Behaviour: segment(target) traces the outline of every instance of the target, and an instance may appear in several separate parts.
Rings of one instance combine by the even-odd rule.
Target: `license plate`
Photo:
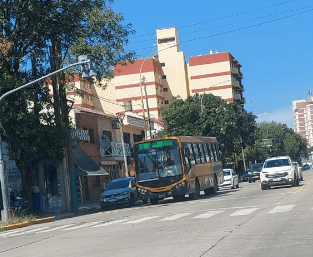
[[[274,178],[273,181],[281,181],[281,178]]]

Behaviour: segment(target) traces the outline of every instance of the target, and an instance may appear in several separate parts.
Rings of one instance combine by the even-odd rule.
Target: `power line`
[[[206,23],[220,20],[228,18],[245,14],[269,8],[284,4],[295,1],[293,0],[289,0],[287,1],[281,2],[279,3],[266,6],[258,8],[243,12],[235,14],[233,14],[217,18],[209,20],[196,23],[192,24],[188,24],[180,27],[178,27],[178,29],[183,28],[194,26]],[[154,35],[154,33],[148,33],[150,34],[145,34],[132,37],[133,38],[141,37],[146,36]]]
[[[198,38],[191,39],[189,40],[181,41],[181,43],[189,42],[203,39],[213,37],[227,34],[243,30],[248,29],[259,26],[275,22],[285,19],[289,18],[303,14],[313,11],[313,9],[311,9],[305,11],[290,15],[279,18],[264,22],[248,26],[242,28],[234,29],[229,31],[218,33],[211,35],[206,36]],[[151,47],[146,47],[148,48],[134,49],[134,51],[151,49]]]

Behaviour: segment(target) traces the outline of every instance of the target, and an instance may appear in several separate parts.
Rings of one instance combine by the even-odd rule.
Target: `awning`
[[[109,173],[96,163],[92,158],[87,155],[85,151],[78,146],[76,146],[73,150],[72,148],[72,153],[73,161],[76,167],[77,173],[79,169],[79,175],[104,175],[109,176]]]

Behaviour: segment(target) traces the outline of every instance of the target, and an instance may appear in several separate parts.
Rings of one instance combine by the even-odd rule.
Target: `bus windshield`
[[[138,181],[153,180],[158,180],[159,178],[163,178],[176,176],[182,174],[182,170],[181,161],[177,140],[166,140],[160,141],[148,142],[136,145],[136,155],[135,155],[137,171],[137,175]]]

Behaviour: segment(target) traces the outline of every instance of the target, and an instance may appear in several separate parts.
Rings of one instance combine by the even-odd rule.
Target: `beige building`
[[[306,139],[309,147],[313,147],[313,96],[309,95],[307,99],[307,100],[302,99],[293,101],[293,112],[294,118],[295,130],[302,138]]]
[[[150,118],[156,122],[162,120],[161,113],[162,107],[169,105],[174,97],[179,97],[186,100],[190,95],[209,93],[220,97],[227,102],[236,102],[242,105],[246,102],[243,96],[244,88],[242,84],[243,75],[241,71],[241,65],[229,52],[219,53],[210,51],[210,54],[190,57],[187,65],[185,54],[180,49],[180,43],[178,35],[178,31],[176,28],[156,29],[157,50],[145,59],[136,60],[133,64],[129,63],[125,66],[119,65],[115,67],[115,76],[114,81],[115,87],[116,101],[124,106],[124,110],[132,112],[147,117],[148,111],[146,100],[147,99],[150,112]]]

